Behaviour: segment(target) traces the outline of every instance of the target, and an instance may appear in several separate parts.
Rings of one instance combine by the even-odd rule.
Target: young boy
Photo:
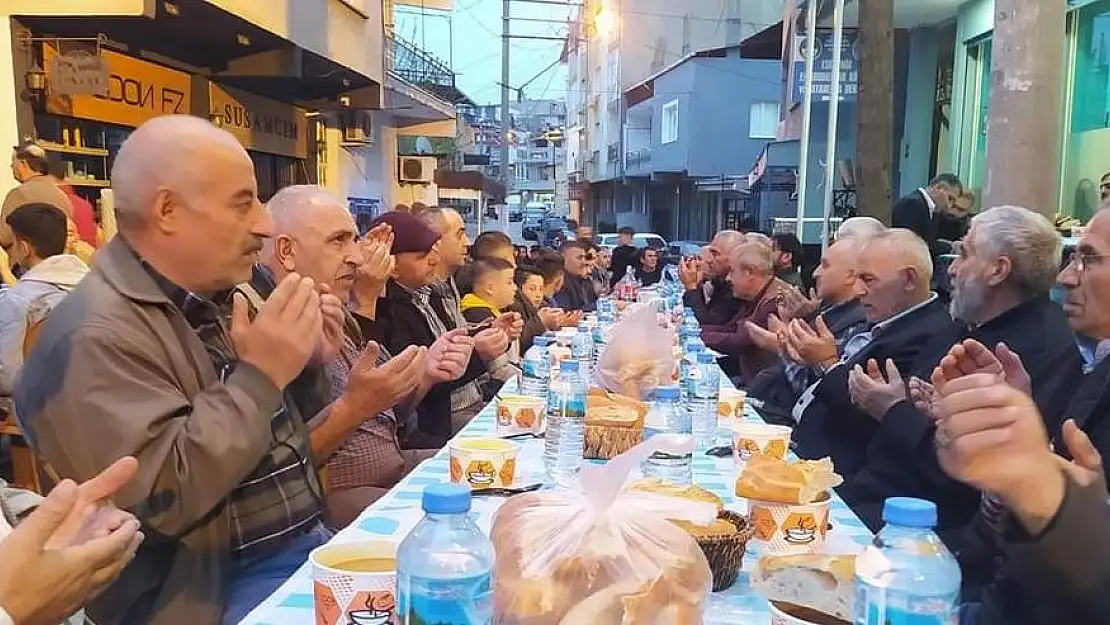
[[[562,289],[565,281],[565,272],[562,255],[554,252],[541,254],[537,260],[535,266],[542,276],[544,281],[544,297],[542,307],[553,307],[551,301],[554,295]]]
[[[525,299],[531,303],[537,309],[542,308],[545,296],[545,281],[542,273],[537,269],[533,267],[523,267],[517,270],[515,277],[515,281]]]
[[[461,300],[460,307],[465,318],[472,323],[480,323],[498,316],[502,311],[513,303],[516,292],[516,284],[514,280],[514,269],[511,263],[499,258],[489,258],[473,261],[471,268],[472,285],[469,292]]]

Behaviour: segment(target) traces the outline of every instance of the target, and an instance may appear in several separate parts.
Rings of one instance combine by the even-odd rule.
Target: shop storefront
[[[1098,192],[1099,178],[1110,170],[1110,18],[1110,0],[1058,0],[1069,4],[1063,43],[1065,47],[1064,65],[1061,69],[1062,127],[1060,175],[1057,212],[1069,214],[1083,220],[1089,219],[1100,203]],[[954,65],[953,103],[951,125],[955,138],[951,143],[947,163],[942,159],[941,165],[958,173],[971,189],[979,195],[986,181],[987,128],[990,100],[994,0],[973,0],[960,8]]]

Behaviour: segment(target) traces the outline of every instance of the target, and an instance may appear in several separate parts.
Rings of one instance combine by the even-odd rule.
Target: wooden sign
[[[308,149],[308,122],[307,113],[304,109],[210,82],[209,93],[211,114],[222,120],[222,128],[234,135],[247,149],[297,158],[306,158]]]
[[[82,51],[55,56],[52,60],[48,70],[50,92],[59,95],[94,95],[103,97],[108,95],[108,82],[110,74],[107,63],[101,56]]]
[[[190,74],[107,50],[101,50],[101,57],[108,67],[107,90],[101,95],[66,95],[49,91],[46,103],[47,113],[125,126],[135,127],[152,118],[170,114],[191,114],[190,89]],[[56,48],[48,43],[44,48],[48,84],[53,85],[55,80],[52,70],[58,65],[53,61],[60,56]]]

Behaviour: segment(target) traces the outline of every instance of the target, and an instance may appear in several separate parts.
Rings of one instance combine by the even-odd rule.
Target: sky
[[[397,35],[413,43],[443,60],[451,62],[457,75],[457,86],[477,104],[500,104],[502,0],[454,0],[454,11],[449,13],[427,10],[422,15],[420,7],[396,6],[395,22]],[[560,42],[514,39],[511,43],[509,84],[515,88],[530,80],[524,96],[534,99],[564,99],[566,91],[566,72],[562,63],[544,71],[558,59],[563,47]],[[572,9],[556,6],[513,1],[511,15],[515,18],[553,19],[564,23]],[[565,24],[513,21],[512,28],[513,35],[553,36],[564,37],[568,29]]]

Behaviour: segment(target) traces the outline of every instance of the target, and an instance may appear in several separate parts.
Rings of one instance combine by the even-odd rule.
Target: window
[[[755,102],[750,106],[749,127],[749,137],[753,139],[776,139],[779,118],[779,106],[777,102]]]
[[[520,182],[526,182],[528,179],[528,173],[527,168],[523,163],[519,163],[513,166],[514,171],[515,179]]]
[[[676,99],[664,105],[661,111],[661,144],[667,144],[677,141],[679,137],[679,101]]]

